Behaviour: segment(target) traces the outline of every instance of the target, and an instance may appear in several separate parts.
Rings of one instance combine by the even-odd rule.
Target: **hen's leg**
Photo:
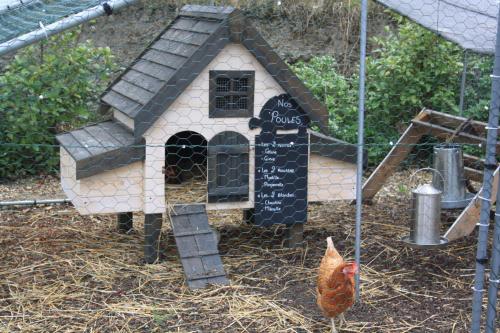
[[[343,327],[344,324],[347,324],[344,314],[345,313],[341,313],[338,317],[339,317],[339,330],[342,326]]]
[[[335,327],[335,324],[333,316],[331,319],[332,329],[332,333],[338,333]]]

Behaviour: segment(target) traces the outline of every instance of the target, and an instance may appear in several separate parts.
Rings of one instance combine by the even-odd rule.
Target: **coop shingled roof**
[[[111,121],[107,121],[84,127],[67,133],[61,134],[56,137],[59,142],[77,163],[76,176],[77,179],[83,178],[97,174],[106,170],[110,170],[144,159],[144,146],[134,145],[134,138],[131,132],[123,126],[117,122]]]

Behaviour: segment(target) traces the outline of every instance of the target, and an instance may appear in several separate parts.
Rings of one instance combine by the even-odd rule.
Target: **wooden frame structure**
[[[363,185],[363,200],[370,202],[381,188],[389,176],[393,173],[395,169],[408,155],[424,135],[430,135],[442,140],[452,140],[456,143],[471,144],[486,144],[486,123],[447,114],[424,108],[414,119],[388,154]],[[477,197],[481,194],[481,189],[444,235],[451,241],[469,235],[474,229],[479,218],[481,202]],[[468,154],[464,154],[465,175],[469,180],[482,181],[483,177],[484,160]],[[493,204],[495,202],[498,184],[499,168],[494,172],[493,188],[491,198]],[[497,141],[496,151],[500,153],[500,142]]]

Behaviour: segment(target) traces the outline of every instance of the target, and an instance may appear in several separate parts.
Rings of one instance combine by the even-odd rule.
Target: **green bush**
[[[329,111],[329,126],[332,131],[332,135],[340,139],[350,142],[356,142],[357,132],[357,100],[358,92],[351,82],[351,79],[345,77],[337,72],[338,70],[335,60],[329,56],[321,56],[312,58],[309,62],[298,62],[290,67],[296,74],[322,103],[326,105]]]
[[[378,164],[391,148],[391,142],[395,143],[410,120],[424,107],[454,114],[458,113],[459,86],[462,67],[462,50],[457,46],[444,40],[433,33],[411,22],[400,19],[398,32],[387,31],[386,37],[377,37],[370,41],[376,46],[367,58],[366,91],[365,140],[369,153],[369,164],[374,165]],[[338,138],[352,143],[356,143],[357,123],[357,112],[358,78],[357,73],[348,78],[338,74],[334,59],[330,57],[317,57],[306,63],[302,62],[292,65],[292,68],[318,98],[325,103],[329,111],[332,134]],[[465,114],[475,115],[489,98],[485,90],[490,73],[486,67],[492,65],[478,60],[473,66],[480,66],[486,75],[481,75],[480,89],[472,88],[467,93],[469,107]]]
[[[491,79],[490,75],[493,71],[493,57],[491,56],[470,54],[467,56],[468,60],[464,105],[464,117],[470,117],[476,120],[487,122],[488,121],[491,91]]]
[[[56,169],[59,162],[58,149],[55,145],[55,135],[61,131],[76,127],[95,119],[97,106],[95,102],[115,67],[113,57],[109,48],[93,47],[90,42],[78,43],[78,31],[72,31],[54,37],[40,45],[31,46],[23,50],[6,66],[5,70],[0,76],[0,178],[21,176],[27,174],[50,173]]]

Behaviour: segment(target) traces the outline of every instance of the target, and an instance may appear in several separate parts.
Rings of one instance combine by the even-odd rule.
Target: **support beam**
[[[162,224],[162,214],[145,214],[144,231],[144,238],[145,236],[144,245],[144,252],[145,262],[149,264],[155,263],[159,258],[159,242]]]
[[[130,232],[133,228],[133,213],[131,212],[124,212],[126,213],[121,213],[117,214],[117,227],[120,232],[126,233]]]
[[[244,209],[243,212],[243,222],[247,224],[255,224],[255,209],[253,208],[249,208],[251,209]]]
[[[464,210],[455,221],[453,225],[447,231],[444,236],[450,241],[466,236],[473,232],[476,226],[479,221],[481,208],[481,198],[480,200],[477,194],[475,197]],[[499,172],[500,168],[497,168],[493,175],[494,177],[492,185],[491,205],[495,204],[498,188],[498,182]],[[479,191],[479,195],[480,195],[482,191]]]
[[[417,144],[424,132],[414,124],[410,124],[398,141],[394,146],[389,153],[370,176],[363,186],[363,200],[371,200],[384,184],[386,180],[394,171],[397,166],[406,158],[413,148],[415,144]]]
[[[303,224],[301,223],[296,223],[291,225],[287,225],[285,233],[284,246],[284,247],[289,248],[297,248],[302,246],[303,244]]]

